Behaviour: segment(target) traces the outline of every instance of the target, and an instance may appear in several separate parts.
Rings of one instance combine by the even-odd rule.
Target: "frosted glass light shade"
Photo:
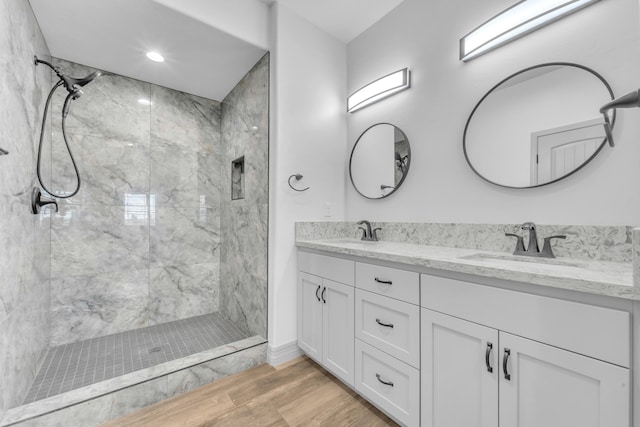
[[[465,36],[460,41],[460,57],[461,61],[467,61],[525,35],[591,4],[600,0],[522,0],[484,23]]]
[[[368,84],[349,96],[347,102],[348,112],[353,112],[401,91],[410,87],[410,72],[408,68],[404,68],[374,81]]]

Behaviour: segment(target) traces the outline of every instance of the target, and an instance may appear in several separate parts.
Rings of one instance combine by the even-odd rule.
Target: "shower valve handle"
[[[34,187],[32,191],[32,196],[31,200],[32,204],[32,213],[36,214],[40,213],[42,206],[53,204],[57,213],[59,210],[58,204],[56,200],[47,197],[43,197],[40,188]]]

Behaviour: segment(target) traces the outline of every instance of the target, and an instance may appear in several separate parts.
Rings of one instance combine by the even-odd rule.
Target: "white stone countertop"
[[[535,284],[548,287],[578,291],[594,294],[640,301],[640,287],[633,287],[632,263],[628,263],[582,260],[566,258],[547,259],[512,255],[507,253],[485,251],[476,249],[454,248],[381,241],[375,242],[368,242],[352,239],[329,239],[325,240],[298,240],[295,245],[299,248],[304,248],[381,260],[480,276]]]

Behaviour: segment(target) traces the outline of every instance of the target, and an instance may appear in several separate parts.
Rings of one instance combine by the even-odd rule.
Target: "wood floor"
[[[102,425],[102,427],[144,426],[182,426],[186,427],[223,426],[340,426],[396,426],[394,422],[308,358],[302,357],[276,368],[264,364],[146,408]]]

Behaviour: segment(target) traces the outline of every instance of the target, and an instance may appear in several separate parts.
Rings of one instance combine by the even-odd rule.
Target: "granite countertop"
[[[549,287],[579,291],[594,294],[640,301],[640,287],[633,287],[632,263],[593,261],[564,258],[544,259],[511,255],[507,253],[486,251],[475,249],[454,248],[381,241],[375,242],[368,242],[352,239],[329,239],[325,240],[297,240],[296,247],[369,258],[474,275],[535,284]]]

